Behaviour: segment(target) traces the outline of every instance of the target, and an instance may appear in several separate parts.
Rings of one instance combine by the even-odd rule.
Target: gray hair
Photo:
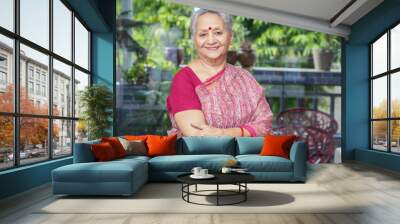
[[[197,21],[200,16],[206,13],[212,13],[217,15],[222,19],[224,23],[224,27],[227,31],[232,32],[232,20],[230,15],[228,14],[215,11],[206,9],[199,9],[193,13],[191,18],[190,29],[190,33],[193,40],[194,36],[194,33],[195,35]]]

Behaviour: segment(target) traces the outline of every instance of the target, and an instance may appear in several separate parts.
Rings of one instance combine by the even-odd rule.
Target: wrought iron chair
[[[326,113],[320,111],[302,108],[294,108],[281,112],[277,118],[277,132],[283,134],[296,134],[300,139],[308,144],[309,151],[308,152],[308,162],[313,164],[318,163],[325,163],[330,161],[334,154],[335,148],[334,139],[333,137],[338,128],[338,124],[332,116]]]

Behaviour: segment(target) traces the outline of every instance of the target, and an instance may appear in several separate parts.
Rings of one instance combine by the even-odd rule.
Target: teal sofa
[[[208,169],[212,172],[218,172],[230,160],[236,160],[241,168],[247,168],[250,173],[254,175],[257,182],[306,182],[306,168],[307,148],[305,142],[297,141],[291,146],[290,159],[273,156],[258,156],[263,145],[263,137],[185,137],[177,140],[177,155],[152,157],[140,156],[128,156],[121,159],[105,162],[96,162],[90,148],[91,144],[98,143],[98,141],[93,141],[75,144],[75,149],[73,159],[75,163],[52,170],[52,185],[54,194],[81,195],[132,195],[142,186],[149,181],[153,182],[176,181],[176,177],[181,174],[190,172],[193,167],[199,166]]]

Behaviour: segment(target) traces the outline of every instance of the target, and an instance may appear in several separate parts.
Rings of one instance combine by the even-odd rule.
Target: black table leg
[[[187,192],[188,190],[187,197],[187,201],[190,202],[189,198],[190,192],[190,184],[188,184],[187,187]]]
[[[197,184],[195,184],[195,191],[197,192],[198,191],[197,186]]]
[[[243,201],[247,201],[247,191],[248,193],[247,185],[247,181],[245,184],[245,200]]]
[[[217,184],[217,206],[219,206],[219,184]]]

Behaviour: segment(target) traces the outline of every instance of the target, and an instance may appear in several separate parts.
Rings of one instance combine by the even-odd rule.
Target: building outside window
[[[45,98],[46,94],[46,86],[43,86],[42,84],[42,96],[44,96]]]
[[[36,84],[36,95],[40,95],[41,91],[40,93],[40,84]]]
[[[7,75],[4,71],[0,71],[0,83],[3,87],[6,86],[7,82]]]
[[[2,54],[0,54],[0,67],[6,68],[7,66],[7,56]]]
[[[29,79],[33,80],[34,78],[34,70],[32,66],[29,66],[28,75],[29,73]]]
[[[40,70],[37,69],[36,72],[36,80],[39,81],[40,81]]]
[[[46,81],[46,74],[44,73],[43,72],[41,76],[42,78],[42,83],[45,83]]]
[[[29,94],[33,94],[34,92],[34,83],[31,81],[29,81],[28,84],[28,88]]]

